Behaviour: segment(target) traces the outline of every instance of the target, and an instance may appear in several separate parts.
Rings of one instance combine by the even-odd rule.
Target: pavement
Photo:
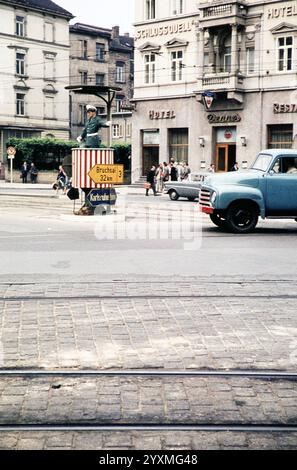
[[[187,239],[146,238],[126,236],[121,239],[109,239],[102,235],[107,220],[117,225],[117,218],[77,217],[72,215],[73,204],[64,196],[57,198],[41,198],[42,189],[32,196],[27,193],[21,197],[5,194],[0,196],[0,367],[7,368],[50,370],[172,370],[187,371],[220,370],[281,371],[296,372],[297,355],[296,288],[296,223],[291,221],[263,221],[254,234],[243,236],[227,234],[212,226],[206,216],[197,222],[197,205],[186,201],[170,202],[167,197],[147,198],[131,188],[120,188],[125,202],[119,210],[130,208],[123,221],[138,221],[142,227],[150,214],[150,228],[183,212],[190,221],[190,234],[197,234],[198,245],[186,250]],[[265,380],[257,378],[177,377],[3,377],[0,383],[0,449],[91,449],[95,450],[136,449],[297,449],[297,432],[232,431],[233,424],[296,426],[296,382],[291,380]],[[134,430],[116,431],[30,430],[30,426],[38,424],[54,425],[161,424],[225,425],[225,431]],[[27,431],[17,430],[19,425],[28,425]],[[17,426],[11,432],[1,426]]]

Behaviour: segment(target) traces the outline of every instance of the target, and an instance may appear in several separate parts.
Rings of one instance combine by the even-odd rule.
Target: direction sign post
[[[13,182],[13,161],[15,157],[16,151],[17,150],[13,147],[11,146],[7,148],[7,152],[8,158],[10,161],[10,179],[11,185]]]
[[[91,170],[88,175],[95,184],[105,185],[108,184],[123,184],[124,180],[124,165],[102,165],[96,164]]]

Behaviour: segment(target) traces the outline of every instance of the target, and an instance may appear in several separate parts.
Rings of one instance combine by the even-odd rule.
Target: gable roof
[[[284,33],[288,32],[292,32],[297,30],[297,28],[296,24],[292,24],[285,22],[283,22],[278,25],[272,28],[271,29],[272,34]]]
[[[61,16],[70,19],[74,17],[71,13],[58,5],[54,2],[50,0],[0,0],[0,3],[8,4],[10,6],[17,6],[25,8],[54,14],[57,16]]]

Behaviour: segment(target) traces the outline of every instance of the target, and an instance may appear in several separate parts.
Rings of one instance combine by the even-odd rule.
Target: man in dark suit
[[[23,183],[27,183],[27,178],[29,171],[29,166],[26,161],[25,161],[22,166],[21,169],[21,175],[22,181]]]
[[[156,174],[156,167],[154,166],[153,165],[147,175],[147,184],[150,184],[150,188],[148,186],[146,189],[146,196],[149,196],[149,189],[150,189],[154,190],[153,191],[155,197],[157,193],[156,192],[155,178]]]

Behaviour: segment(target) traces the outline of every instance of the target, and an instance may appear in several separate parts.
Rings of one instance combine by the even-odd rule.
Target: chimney
[[[120,30],[119,26],[113,26],[112,29],[112,39],[115,40],[119,39],[119,34]]]
[[[130,36],[129,32],[125,32],[127,33],[124,33],[125,38],[126,37],[130,37]]]

